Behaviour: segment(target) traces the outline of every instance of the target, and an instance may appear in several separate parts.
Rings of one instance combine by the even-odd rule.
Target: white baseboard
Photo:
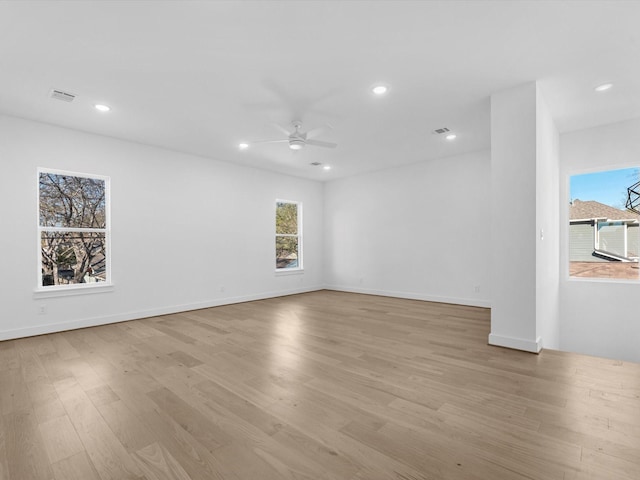
[[[519,350],[535,353],[539,353],[542,349],[542,338],[538,337],[535,341],[512,337],[498,335],[491,333],[488,338],[488,343],[491,345],[509,348]]]
[[[270,292],[234,297],[230,297],[188,304],[165,306],[153,309],[125,312],[118,314],[102,316],[44,325],[40,325],[10,330],[0,331],[0,341],[46,334],[127,321],[200,309],[279,297],[322,290],[322,286],[293,289],[275,292]]]
[[[487,308],[491,307],[490,302],[486,300],[464,298],[460,297],[448,297],[433,295],[410,292],[392,291],[369,289],[338,285],[325,285],[325,289],[353,293],[358,293],[408,299],[452,304]]]

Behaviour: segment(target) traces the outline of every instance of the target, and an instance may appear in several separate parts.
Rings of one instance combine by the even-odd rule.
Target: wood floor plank
[[[0,480],[8,480],[9,478],[8,466],[6,452],[6,446],[7,444],[6,440],[7,434],[7,430],[4,425],[3,417],[0,413]]]
[[[104,480],[138,480],[142,475],[139,469],[102,417],[75,379],[66,379],[55,383],[59,396],[77,432],[88,455],[100,476]]]
[[[133,457],[136,461],[148,480],[192,480],[175,458],[163,447],[159,443],[154,443],[146,447],[137,451]]]
[[[48,381],[38,381],[28,383],[27,387],[32,406],[39,423],[43,423],[49,420],[66,415],[64,408],[58,397],[57,392],[52,383]]]
[[[17,350],[15,346],[15,341],[4,341],[0,343],[0,371],[12,369],[20,369],[20,359]]]
[[[39,424],[39,427],[49,459],[52,464],[70,457],[85,450],[68,416],[64,415]]]
[[[57,352],[42,354],[40,357],[48,378],[52,382],[73,376],[72,372],[69,368],[68,363],[59,356]]]
[[[155,439],[153,435],[149,430],[138,418],[121,400],[103,404],[97,407],[103,417],[120,442],[130,454],[154,443]]]
[[[53,473],[54,471],[55,480],[102,480],[98,473],[85,452],[84,451],[64,459],[52,465]]]
[[[21,411],[30,411],[32,407],[27,386],[22,375],[22,368],[14,368],[0,371],[0,384],[3,388],[0,388],[0,414],[5,415]]]
[[[86,390],[85,392],[92,402],[94,406],[99,407],[103,405],[115,402],[119,400],[119,398],[116,393],[112,390],[110,386],[105,384],[97,387]]]
[[[74,359],[80,357],[80,353],[73,347],[63,335],[51,335],[51,342],[56,352],[61,359],[66,360]]]
[[[150,400],[146,393],[137,390],[135,382],[130,378],[125,377],[114,381],[112,385],[113,389],[127,406],[143,423],[152,433],[155,439],[168,449],[177,460],[194,480],[227,480],[235,478],[231,471],[227,471],[208,450],[197,441],[194,437]]]
[[[211,452],[218,448],[229,443],[230,439],[217,425],[199,412],[190,407],[188,403],[166,388],[165,388],[147,394],[165,413],[171,417],[196,439],[200,443]]]
[[[30,411],[21,410],[3,416],[3,424],[5,431],[6,456],[8,479],[51,480],[53,476],[50,464],[34,413]]]
[[[285,480],[603,480],[638,480],[640,476],[640,365],[546,349],[538,355],[489,346],[490,310],[480,308],[330,291],[315,292],[225,306],[0,343],[0,480]]]
[[[25,350],[21,350],[19,354],[21,367],[21,372],[24,382],[44,381],[48,380],[48,376],[41,358],[36,352],[34,347],[33,349],[30,348]]]
[[[84,451],[64,459],[52,465],[55,478],[55,480],[102,480],[86,453]]]

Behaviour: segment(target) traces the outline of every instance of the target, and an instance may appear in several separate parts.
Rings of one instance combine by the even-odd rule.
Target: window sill
[[[617,278],[595,277],[572,277],[570,276],[565,278],[568,282],[585,283],[597,283],[620,284],[640,284],[640,279],[629,279]]]
[[[33,294],[34,299],[50,298],[92,294],[107,293],[114,291],[114,285],[111,283],[107,284],[85,285],[80,285],[68,287],[57,287],[39,288],[34,291]]]
[[[276,270],[275,272],[275,276],[299,275],[304,274],[304,269],[300,268],[295,268],[297,269],[284,269]]]

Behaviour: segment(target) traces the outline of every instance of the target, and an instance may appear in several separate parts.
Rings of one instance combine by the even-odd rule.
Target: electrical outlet
[[[476,293],[480,293],[480,286],[478,285],[477,284],[474,288],[474,292]]]
[[[220,287],[220,292],[223,293],[225,292],[225,287],[223,286]]]
[[[41,315],[45,315],[47,312],[47,306],[45,305],[40,305],[38,308],[38,314]]]

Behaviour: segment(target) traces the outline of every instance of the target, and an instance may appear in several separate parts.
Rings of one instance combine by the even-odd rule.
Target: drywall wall
[[[323,188],[320,183],[238,166],[232,164],[0,115],[0,215],[3,233],[0,237],[0,251],[3,255],[0,289],[2,308],[0,323],[0,339],[11,338],[190,309],[318,289],[323,285],[322,254]],[[37,167],[109,176],[111,180],[112,256],[113,291],[45,299],[36,295],[38,265],[37,212]],[[299,275],[275,275],[274,244],[275,198],[302,201],[304,214],[304,273]]]
[[[561,270],[560,293],[560,349],[616,359],[640,362],[640,282],[632,282],[568,278],[569,175],[610,169],[640,166],[640,119],[628,121],[560,135],[560,221],[560,260]]]
[[[559,136],[550,110],[537,84],[529,83],[494,95],[491,99],[492,113],[491,191],[492,203],[492,286],[493,290],[490,344],[536,352],[544,348],[559,348],[559,210],[558,189],[559,167]]]
[[[559,260],[560,239],[559,228],[559,135],[553,120],[551,111],[538,87],[536,97],[536,223],[538,237],[536,243],[536,331],[543,343],[543,348],[558,349],[560,344],[559,292],[559,279],[560,275]]]
[[[489,277],[489,198],[490,156],[488,150],[476,153],[427,161],[417,164],[332,181],[325,184],[325,276],[328,287],[341,290],[489,307],[490,292]]]
[[[491,247],[488,252],[491,259],[492,306],[490,344],[535,352],[541,349],[540,339],[536,329],[536,253],[538,236],[536,222],[536,187],[537,165],[536,104],[537,88],[534,82],[492,95],[491,103]]]

